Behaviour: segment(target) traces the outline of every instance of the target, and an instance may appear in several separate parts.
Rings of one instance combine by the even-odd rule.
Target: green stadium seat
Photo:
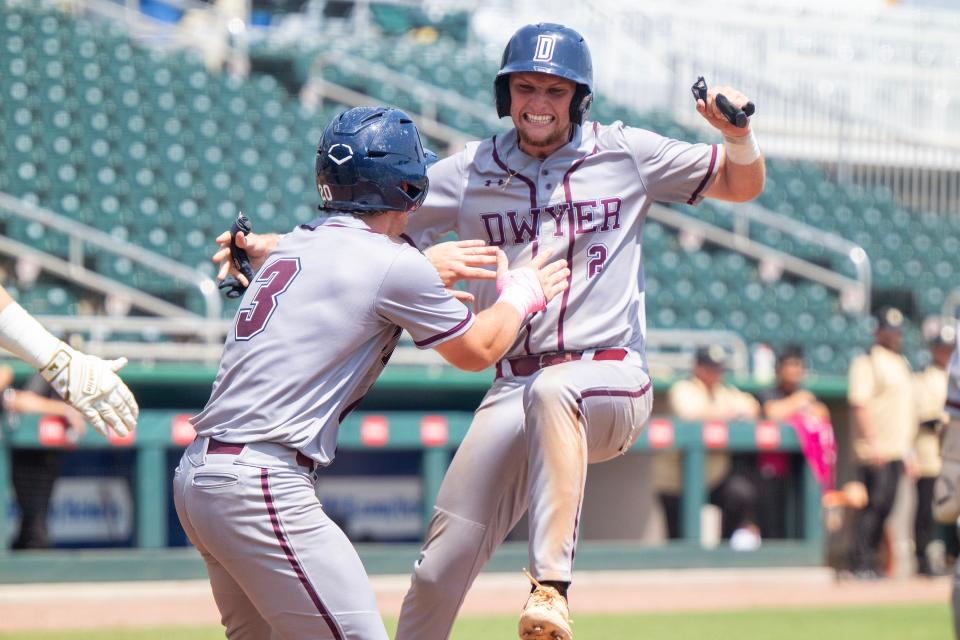
[[[116,232],[172,258],[210,268],[206,246],[243,208],[262,229],[284,230],[315,217],[318,198],[309,169],[323,124],[343,107],[329,102],[319,109],[304,108],[271,76],[240,78],[208,73],[197,56],[142,49],[116,24],[101,25],[43,8],[0,5],[0,136],[9,143],[0,146],[0,188],[72,217]],[[871,342],[871,331],[858,317],[841,314],[835,291],[800,281],[758,282],[755,262],[710,245],[688,253],[679,248],[676,232],[650,220],[644,232],[649,314],[652,327],[723,328],[741,332],[748,341],[781,342],[789,335],[810,342],[811,363],[817,371],[843,372],[853,350]],[[768,208],[864,245],[872,259],[877,287],[917,285],[923,290],[917,301],[923,313],[936,312],[955,280],[954,259],[960,249],[960,221],[931,214],[913,216],[897,206],[887,189],[839,186],[812,163],[768,159],[768,181],[760,202]],[[420,110],[420,93],[372,81],[358,71],[373,62],[490,104],[496,62],[445,37],[430,45],[385,37],[373,42],[339,38],[264,53],[289,58],[295,77],[304,78],[316,68],[328,79],[408,109]],[[639,115],[600,98],[592,110],[598,120],[617,119],[685,140],[695,136],[662,113]],[[849,266],[818,244],[800,243],[784,234],[751,224],[752,236],[775,248],[849,272]],[[439,121],[478,137],[491,134],[490,126],[458,109],[439,104]],[[115,259],[102,261],[104,272],[161,293],[171,287]],[[731,229],[732,216],[707,204],[688,212],[702,220]],[[338,63],[315,67],[316,57],[329,53]]]

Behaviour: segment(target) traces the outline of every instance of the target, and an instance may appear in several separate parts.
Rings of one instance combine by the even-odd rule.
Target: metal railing
[[[650,209],[647,215],[650,219],[687,233],[692,233],[715,244],[738,252],[757,261],[768,261],[787,271],[835,290],[840,294],[841,305],[847,312],[866,312],[869,308],[869,278],[864,282],[846,276],[768,246],[734,231],[730,231],[670,208],[655,204]],[[867,265],[865,273],[869,276],[869,270],[866,253],[854,264]],[[849,256],[853,261],[857,256]]]
[[[123,438],[112,436],[105,438],[89,430],[74,442],[68,441],[62,426],[41,429],[39,417],[21,416],[17,430],[0,430],[0,498],[9,495],[10,453],[13,448],[37,448],[124,449],[133,451],[136,461],[131,481],[136,509],[135,546],[160,550],[168,545],[170,467],[167,462],[167,451],[184,449],[194,438],[194,431],[188,420],[191,414],[178,411],[144,410],[141,414],[137,430]],[[699,516],[701,506],[709,501],[705,474],[705,459],[710,450],[800,452],[800,442],[792,426],[770,422],[712,421],[706,424],[675,420],[667,416],[655,416],[639,435],[628,455],[674,450],[682,452],[683,486],[681,500],[682,543],[691,550],[702,546]],[[425,528],[428,522],[443,478],[453,453],[466,435],[472,416],[469,412],[387,412],[382,414],[355,413],[346,418],[340,430],[338,452],[407,451],[421,453],[422,516]],[[816,550],[822,542],[824,533],[820,513],[820,488],[809,469],[804,468],[795,489],[801,516],[792,527],[801,541]],[[0,511],[0,566],[7,555],[9,523],[6,509]],[[366,426],[371,417],[377,424],[376,432]]]
[[[55,233],[65,234],[68,238],[68,256],[66,260],[5,237],[0,237],[0,251],[16,259],[32,259],[42,268],[82,287],[126,298],[134,305],[150,313],[165,317],[198,319],[198,315],[188,310],[94,272],[85,266],[85,248],[88,244],[99,252],[125,258],[145,268],[169,278],[180,280],[197,289],[205,304],[205,317],[209,320],[220,320],[222,304],[216,283],[202,272],[187,267],[176,261],[83,224],[0,191],[0,219],[8,219],[11,215],[38,224]]]
[[[861,185],[868,188],[885,187],[902,206],[925,211],[960,214],[960,143],[936,132],[917,133],[896,121],[884,121],[872,115],[860,113],[851,106],[847,89],[840,84],[831,84],[826,90],[820,83],[820,77],[798,78],[789,89],[758,76],[754,69],[730,66],[720,61],[686,55],[672,60],[674,81],[669,91],[671,116],[681,124],[711,135],[716,133],[693,108],[687,79],[703,74],[745,90],[758,105],[758,115],[753,125],[765,154],[771,157],[782,157],[821,163],[836,182]]]
[[[667,110],[676,121],[695,128],[707,127],[693,106],[689,88],[698,75],[705,75],[710,83],[736,86],[752,97],[759,108],[753,124],[766,155],[825,163],[830,174],[841,182],[888,189],[904,207],[960,215],[960,134],[956,125],[960,91],[955,63],[960,51],[955,35],[960,26],[960,12],[912,10],[908,8],[846,9],[842,3],[826,8],[767,5],[762,12],[743,6],[737,9],[707,1],[674,3],[648,1],[586,0],[551,9],[551,20],[576,26],[591,44],[598,94],[639,111]],[[535,0],[500,1],[479,11],[474,23],[502,25],[482,32],[500,43],[519,20],[529,21],[543,9]]]
[[[862,246],[831,232],[800,222],[751,202],[734,204],[715,200],[714,206],[732,215],[735,233],[742,238],[749,238],[750,224],[752,222],[776,229],[800,241],[820,246],[850,261],[856,274],[859,287],[856,292],[845,286],[840,292],[849,299],[842,300],[844,308],[865,313],[870,311],[871,303],[872,277],[871,263],[867,253]]]
[[[422,104],[421,115],[431,120],[437,120],[438,107],[442,105],[456,110],[479,120],[492,129],[502,129],[503,124],[489,104],[484,104],[466,97],[455,91],[438,86],[374,61],[347,56],[341,51],[328,51],[317,55],[311,67],[311,78],[322,77],[324,65],[335,65],[341,70],[409,94]]]
[[[749,372],[749,353],[747,344],[741,335],[733,331],[715,330],[662,329],[649,329],[646,338],[647,360],[654,377],[674,377],[678,372],[691,371],[696,349],[700,347],[719,346],[731,355],[727,368],[735,377],[746,377]]]
[[[960,287],[951,290],[945,297],[941,307],[941,317],[948,318],[956,319],[958,308],[960,308]]]
[[[321,77],[312,77],[304,88],[304,97],[309,101],[330,99],[336,102],[352,106],[377,105],[384,102],[368,94],[358,92],[326,80]],[[443,124],[432,117],[421,114],[411,113],[416,116],[418,131],[431,138],[445,142],[447,153],[458,152],[471,137],[463,132]]]

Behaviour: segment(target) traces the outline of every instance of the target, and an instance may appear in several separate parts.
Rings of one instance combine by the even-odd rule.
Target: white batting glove
[[[65,400],[81,412],[94,428],[106,436],[108,427],[122,437],[135,428],[139,409],[133,395],[116,374],[128,361],[124,358],[108,361],[77,351],[55,337],[15,302],[10,302],[0,313],[0,346],[40,370],[41,374]]]
[[[91,425],[105,436],[109,427],[122,438],[135,428],[139,410],[138,406],[132,394],[116,373],[128,363],[126,357],[108,361],[77,351],[60,341],[59,349],[49,363],[40,370],[41,374],[62,397],[84,415]]]

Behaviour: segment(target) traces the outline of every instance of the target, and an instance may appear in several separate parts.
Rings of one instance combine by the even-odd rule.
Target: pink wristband
[[[527,267],[507,271],[497,279],[497,288],[500,295],[498,302],[504,302],[513,306],[518,311],[523,321],[529,315],[545,308],[546,304],[546,299],[535,270]]]

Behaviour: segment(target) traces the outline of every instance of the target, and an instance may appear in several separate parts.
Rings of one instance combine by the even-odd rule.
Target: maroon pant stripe
[[[651,388],[653,382],[649,382],[636,391],[632,391],[621,389],[604,389],[602,388],[586,390],[581,395],[581,400],[585,398],[602,396],[607,397],[625,397],[636,398],[644,396]]]
[[[302,585],[336,640],[346,640],[344,635],[333,616],[325,606],[314,588],[307,578],[300,563],[294,555],[291,548],[281,527],[279,519],[269,487],[268,476],[268,469],[261,467],[261,485],[267,510],[277,539],[286,556],[289,563]]]

